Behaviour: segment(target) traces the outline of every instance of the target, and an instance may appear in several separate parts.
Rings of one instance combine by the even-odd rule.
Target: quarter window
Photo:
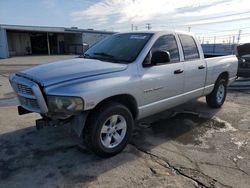
[[[160,50],[163,51],[168,51],[170,53],[170,57],[171,63],[174,62],[178,62],[180,61],[178,48],[177,43],[175,37],[176,36],[170,35],[164,35],[166,36],[161,36],[154,44],[151,50],[152,52]]]
[[[182,47],[184,55],[185,60],[191,60],[200,58],[197,46],[195,42],[195,41],[192,36],[184,35],[180,34],[182,35],[179,35],[180,40]]]

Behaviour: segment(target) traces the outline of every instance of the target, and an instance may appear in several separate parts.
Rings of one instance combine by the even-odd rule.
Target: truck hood
[[[106,74],[125,70],[128,66],[125,64],[111,63],[98,60],[90,59],[78,58],[67,60],[40,65],[18,72],[17,75],[28,78],[32,80],[37,82],[43,86],[46,86],[56,84],[63,82],[92,76],[96,76],[102,74]]]

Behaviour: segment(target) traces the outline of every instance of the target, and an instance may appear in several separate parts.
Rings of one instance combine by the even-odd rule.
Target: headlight
[[[82,99],[78,97],[73,97],[55,96],[48,96],[47,98],[49,111],[54,112],[64,112],[73,113],[77,112],[82,111],[84,107],[84,103]]]

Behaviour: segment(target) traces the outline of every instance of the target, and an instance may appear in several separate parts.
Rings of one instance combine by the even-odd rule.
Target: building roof
[[[74,32],[72,31],[78,32],[87,33],[91,33],[106,34],[113,34],[118,32],[106,31],[99,30],[87,29],[72,28],[74,27],[70,28],[65,28],[65,31],[67,31]]]
[[[34,31],[41,32],[50,32],[67,33],[89,33],[106,34],[113,34],[116,32],[103,31],[99,30],[85,29],[80,29],[76,27],[67,28],[65,27],[59,27],[41,26],[34,26],[16,25],[10,25],[0,24],[0,28],[2,28],[8,30],[25,31],[36,32]]]
[[[159,34],[159,35],[168,33],[171,34],[175,33],[178,34],[183,34],[187,35],[194,36],[194,33],[182,31],[176,30],[144,30],[138,31],[139,30],[135,31],[121,32],[122,33],[130,33],[139,34],[146,33],[155,34]]]

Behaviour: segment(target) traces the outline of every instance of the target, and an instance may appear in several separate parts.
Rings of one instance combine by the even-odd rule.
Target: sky
[[[42,26],[77,27],[85,29],[91,28],[99,30],[117,31],[119,32],[132,30],[133,23],[133,29],[141,31],[146,30],[146,24],[149,23],[153,30],[179,30],[190,31],[196,34],[201,42],[230,42],[237,41],[239,31],[241,29],[240,42],[250,42],[250,4],[249,0],[0,0],[0,24],[29,25]]]

